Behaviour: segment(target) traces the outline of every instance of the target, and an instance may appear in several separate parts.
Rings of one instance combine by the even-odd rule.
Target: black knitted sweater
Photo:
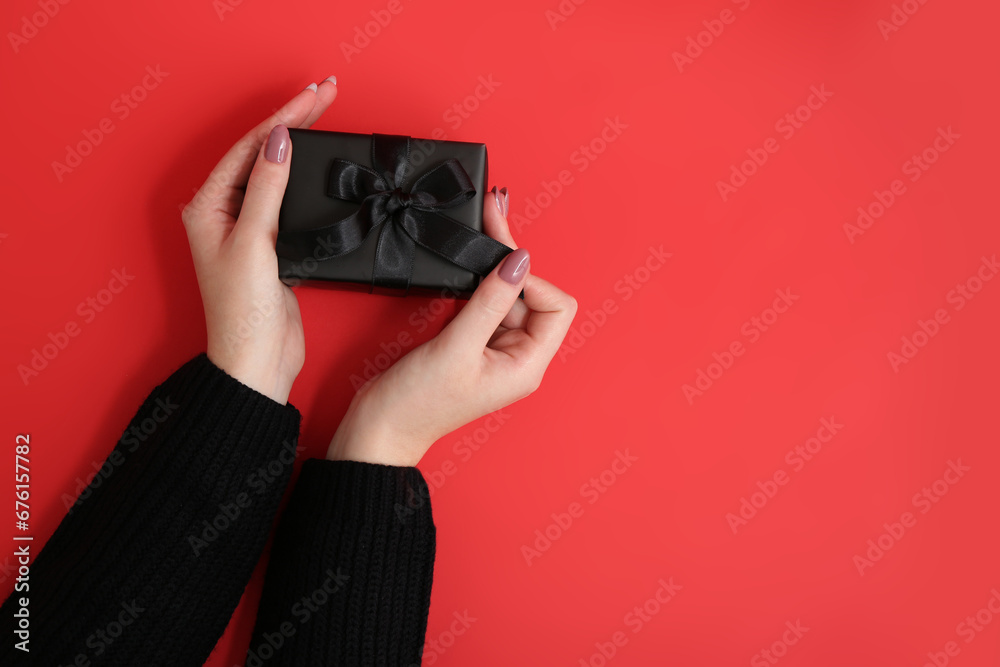
[[[301,414],[294,407],[281,405],[230,377],[201,354],[184,365],[148,396],[92,483],[80,495],[31,566],[27,591],[14,591],[0,610],[0,665],[168,666],[203,665],[226,627],[264,547],[293,469]],[[251,667],[334,665],[420,665],[430,600],[436,537],[426,483],[417,468],[312,459],[305,462],[276,532],[246,664]],[[30,653],[16,649],[16,597],[29,597]]]

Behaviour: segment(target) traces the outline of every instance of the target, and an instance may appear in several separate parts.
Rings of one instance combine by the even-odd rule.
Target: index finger
[[[524,287],[524,303],[529,310],[524,326],[525,330],[548,360],[554,357],[567,333],[577,311],[577,300],[550,282],[530,273]]]
[[[224,197],[230,189],[243,189],[246,185],[260,149],[273,127],[279,124],[298,128],[310,123],[329,107],[336,97],[336,84],[326,80],[315,92],[311,86],[300,92],[274,113],[240,139],[224,156],[212,171],[205,183],[195,196],[198,204]]]

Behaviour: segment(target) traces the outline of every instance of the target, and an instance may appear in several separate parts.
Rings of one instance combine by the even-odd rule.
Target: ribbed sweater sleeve
[[[420,667],[430,602],[436,538],[427,485],[418,469],[356,462],[307,459],[278,526],[266,574],[256,624],[246,662],[247,667],[309,666],[314,665]]]
[[[30,573],[30,654],[12,648],[14,599],[26,593],[13,593],[0,610],[3,643],[0,652],[0,665],[203,665],[228,623],[263,548],[293,466],[300,419],[295,407],[279,404],[230,377],[202,354],[185,364],[151,392],[89,486],[80,495],[32,565]]]

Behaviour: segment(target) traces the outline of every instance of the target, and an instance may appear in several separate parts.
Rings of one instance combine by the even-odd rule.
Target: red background
[[[457,611],[478,619],[452,645],[426,651],[424,665],[603,665],[597,645],[625,636],[609,665],[772,665],[758,652],[780,642],[787,622],[810,628],[779,660],[783,665],[922,665],[952,640],[960,650],[948,663],[968,667],[1000,662],[1000,616],[970,637],[958,626],[985,606],[1000,582],[997,530],[997,333],[1000,281],[990,281],[960,308],[953,292],[1000,250],[995,207],[998,144],[996,2],[930,0],[885,38],[878,25],[894,13],[891,0],[805,3],[783,0],[656,2],[589,0],[552,27],[557,1],[499,3],[411,0],[356,54],[342,51],[386,1],[281,4],[252,0],[229,6],[206,0],[151,3],[76,2],[67,4],[15,50],[7,34],[2,53],[4,208],[0,240],[4,310],[4,480],[11,480],[14,436],[32,434],[32,530],[39,541],[53,532],[77,483],[103,459],[148,390],[205,345],[201,306],[179,211],[229,145],[308,83],[336,73],[340,96],[316,128],[429,136],[438,127],[450,138],[488,143],[492,183],[509,186],[515,239],[532,251],[532,270],[571,292],[581,303],[573,334],[537,394],[507,409],[508,420],[470,457],[457,443],[487,424],[473,424],[439,442],[420,465],[431,483],[439,541],[428,640],[440,639]],[[439,330],[453,306],[421,334],[408,318],[431,301],[299,288],[309,357],[290,399],[304,413],[303,440],[309,455],[321,455],[352,395],[351,377],[404,329],[423,341]],[[242,664],[259,593],[261,567],[209,664]],[[26,385],[16,370],[70,321],[81,332]],[[853,243],[843,228],[898,178],[907,190]],[[779,148],[724,202],[717,183],[772,137]],[[106,117],[115,129],[61,181],[52,167]],[[854,559],[908,510],[916,522],[861,575]],[[726,518],[779,470],[787,482],[734,534]],[[76,310],[124,267],[135,280],[89,323]],[[575,501],[584,512],[528,566],[522,550]],[[914,183],[903,167],[949,126],[960,138]],[[948,319],[911,360],[894,368],[888,358],[941,308]],[[636,632],[626,615],[671,578],[683,588]],[[844,426],[800,471],[785,456],[816,434],[824,417]],[[733,20],[680,71],[673,56],[727,8]],[[123,119],[111,104],[158,65],[169,74]],[[809,100],[811,86],[824,86],[832,96],[788,138],[774,123]],[[611,465],[618,449],[638,459],[597,498],[580,487]],[[19,33],[40,6],[31,0],[9,0],[0,12],[4,33]],[[912,501],[958,460],[970,469],[933,505]],[[753,342],[753,323],[785,288],[799,299]],[[609,117],[628,126],[592,160],[574,152],[597,138]],[[652,245],[673,254],[655,273],[641,270]],[[684,397],[701,369],[718,377],[702,396]],[[736,340],[744,345],[729,369],[708,368]],[[573,179],[555,198],[540,197],[564,169]],[[1,557],[4,595],[12,589],[9,546]],[[466,100],[471,110],[457,128],[448,109]],[[500,84],[475,100],[479,76]],[[624,276],[646,281],[630,294]]]

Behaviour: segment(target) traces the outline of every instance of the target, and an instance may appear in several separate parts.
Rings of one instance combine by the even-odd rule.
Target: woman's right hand
[[[327,458],[413,467],[436,440],[462,426],[529,395],[537,389],[545,371],[567,333],[577,309],[576,300],[552,284],[528,272],[529,258],[525,250],[514,250],[481,283],[467,304],[437,336],[411,351],[385,371],[367,382],[356,394],[329,447]],[[484,228],[488,235],[516,249],[507,221],[507,192],[494,190],[484,200]],[[524,301],[518,298],[523,287]]]

